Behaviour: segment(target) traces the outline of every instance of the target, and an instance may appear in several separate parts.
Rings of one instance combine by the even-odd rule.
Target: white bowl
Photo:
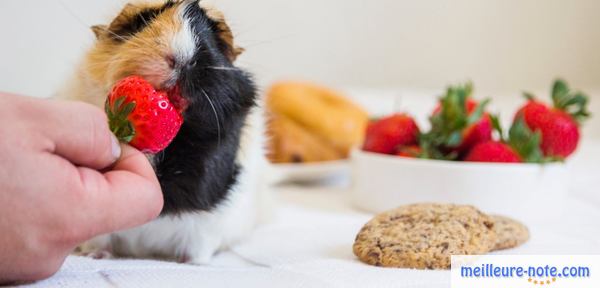
[[[510,216],[523,220],[537,220],[550,216],[561,209],[561,202],[567,196],[569,183],[569,174],[565,164],[561,163],[543,164],[519,164],[462,162],[416,159],[379,154],[355,150],[352,154],[352,171],[353,175],[352,202],[359,208],[370,212],[377,213],[403,205],[424,202],[466,204],[473,205],[486,212]]]

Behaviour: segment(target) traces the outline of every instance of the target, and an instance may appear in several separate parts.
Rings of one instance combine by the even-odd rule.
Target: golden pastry
[[[328,149],[327,144],[339,152],[339,159],[347,157],[351,148],[362,143],[368,120],[368,114],[362,109],[345,98],[339,93],[324,87],[308,83],[294,82],[281,82],[272,86],[267,95],[267,108],[271,113],[284,116],[322,140],[324,149]],[[318,159],[322,161],[327,159]]]

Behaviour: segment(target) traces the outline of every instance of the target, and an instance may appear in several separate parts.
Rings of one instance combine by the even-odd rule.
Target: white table
[[[428,287],[449,287],[449,271],[423,271],[372,267],[361,263],[353,256],[351,247],[356,233],[371,215],[354,210],[348,200],[346,187],[342,185],[325,187],[274,186],[273,191],[278,199],[273,221],[261,227],[248,239],[228,252],[220,253],[210,266],[193,266],[155,261],[133,260],[94,260],[77,257],[69,257],[60,272],[50,279],[35,284],[30,287],[303,287]],[[556,220],[528,224],[532,235],[531,240],[523,246],[516,249],[500,252],[506,254],[600,254],[600,148],[600,141],[587,141],[570,164],[575,174],[570,200],[565,202],[567,215],[557,215]]]

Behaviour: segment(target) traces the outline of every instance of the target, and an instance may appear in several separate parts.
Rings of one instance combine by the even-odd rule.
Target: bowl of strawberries
[[[489,100],[476,101],[473,97],[473,89],[470,83],[449,87],[429,116],[429,130],[422,130],[409,114],[399,113],[372,120],[368,126],[363,147],[352,152],[353,189],[352,198],[357,208],[376,213],[409,203],[426,202],[456,203],[474,205],[486,211],[528,219],[546,217],[561,208],[561,202],[568,193],[569,181],[568,157],[576,150],[580,139],[580,126],[589,115],[586,107],[588,99],[583,93],[572,91],[564,80],[556,80],[552,88],[552,105],[545,104],[530,93],[525,93],[527,101],[514,115],[509,129],[503,129],[499,117],[486,111]]]

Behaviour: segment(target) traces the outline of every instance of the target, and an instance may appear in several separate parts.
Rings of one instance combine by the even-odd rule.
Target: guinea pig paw
[[[90,253],[87,257],[99,260],[100,259],[111,259],[115,258],[111,252],[106,250],[101,250],[97,251]]]
[[[84,244],[84,245],[77,247],[73,253],[74,255],[96,259],[111,259],[115,258],[110,250],[111,249],[106,248],[102,249],[91,247],[87,245]]]
[[[179,263],[186,264],[202,266],[207,265],[211,262],[212,257],[212,253],[207,253],[201,254],[195,253],[198,255],[185,255],[181,256],[178,260]]]
[[[111,252],[107,250],[95,250],[97,251],[93,251],[77,253],[76,255],[84,257],[86,257],[99,260],[104,259],[111,259],[115,258]]]

